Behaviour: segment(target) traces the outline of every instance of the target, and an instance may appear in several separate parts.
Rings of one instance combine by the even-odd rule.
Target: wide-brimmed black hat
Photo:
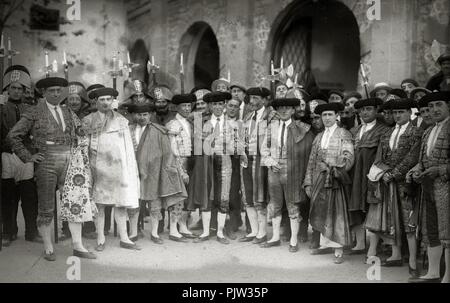
[[[270,90],[264,87],[250,87],[246,92],[247,95],[249,96],[253,95],[255,96],[259,96],[263,98],[266,98],[271,95],[271,94]]]
[[[377,98],[370,98],[366,99],[358,100],[354,105],[354,109],[359,109],[366,106],[375,106],[375,107],[383,104],[383,102],[381,99]]]
[[[60,87],[66,87],[68,86],[68,82],[66,79],[58,77],[47,77],[49,78],[44,78],[40,80],[36,83],[36,88],[41,89],[45,89],[51,87],[59,86]]]
[[[91,99],[95,99],[102,96],[108,96],[117,97],[118,95],[118,91],[113,88],[103,87],[105,88],[99,88],[94,90],[89,93],[89,98]]]
[[[392,110],[396,110],[409,109],[417,107],[416,102],[415,104],[414,100],[408,98],[404,98],[404,99],[395,100],[394,99],[390,105],[390,109]]]
[[[450,91],[444,91],[440,92],[433,92],[422,97],[419,102],[422,104],[426,104],[427,107],[428,105],[428,103],[435,101],[440,101],[449,102],[450,100]]]
[[[197,99],[195,95],[196,94],[178,94],[173,96],[171,102],[176,105],[186,103],[192,103],[198,100]]]
[[[275,109],[282,106],[290,106],[295,107],[299,105],[300,104],[300,100],[296,98],[278,98],[274,100],[271,105]]]
[[[145,103],[135,103],[127,106],[127,111],[130,113],[143,113],[147,112],[149,113],[153,111],[153,107],[151,104]]]
[[[212,92],[207,94],[203,96],[203,101],[207,103],[226,101],[232,99],[232,97],[230,93],[226,92],[219,92],[215,91],[217,92]]]
[[[345,108],[343,104],[338,102],[333,102],[335,103],[330,103],[317,105],[317,106],[314,111],[315,113],[320,115],[322,112],[327,111],[333,111],[337,113],[341,111]]]

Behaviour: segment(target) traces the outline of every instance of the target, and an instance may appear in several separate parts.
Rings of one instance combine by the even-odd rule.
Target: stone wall
[[[122,1],[114,0],[101,0],[89,1],[81,0],[81,12],[79,21],[68,21],[66,17],[67,5],[65,0],[41,1],[26,0],[22,9],[16,12],[8,22],[5,32],[5,36],[11,36],[13,49],[18,49],[21,53],[14,58],[13,64],[22,64],[28,67],[34,80],[41,78],[45,75],[45,66],[44,48],[49,51],[49,61],[57,60],[59,64],[57,75],[63,76],[63,68],[61,64],[64,50],[66,51],[68,61],[70,65],[69,80],[81,81],[87,85],[98,82],[108,85],[112,85],[111,77],[106,73],[112,69],[112,56],[115,51],[122,51],[121,59],[125,61],[126,57],[127,40],[125,35],[127,18],[125,9]],[[37,4],[52,9],[59,9],[61,19],[59,31],[30,30],[29,25],[30,16],[29,9],[32,4]],[[118,87],[121,88],[121,78],[118,82]]]

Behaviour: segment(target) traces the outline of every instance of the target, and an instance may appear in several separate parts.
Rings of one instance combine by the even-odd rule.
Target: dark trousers
[[[105,220],[104,231],[105,233],[110,231],[111,225],[111,215],[113,206],[106,206],[105,209]]]
[[[235,233],[242,224],[241,211],[241,201],[240,182],[241,184],[240,175],[240,161],[239,157],[232,157],[232,172],[230,188],[229,199],[229,205],[230,211],[229,209],[230,220],[226,224],[226,228]]]
[[[302,218],[301,223],[300,221],[299,233],[300,237],[302,237],[307,238],[307,234],[309,223],[310,200],[311,199],[306,199],[308,200],[301,202],[299,206],[300,208],[300,215]]]
[[[18,205],[20,200],[25,223],[25,239],[32,240],[37,234],[36,218],[37,218],[38,207],[36,185],[33,179],[20,181],[16,184],[14,179],[2,179],[2,210],[3,232],[8,238],[17,235],[18,231],[17,221]]]
[[[312,236],[310,244],[311,248],[319,248],[320,246],[320,232],[316,230],[313,229]]]

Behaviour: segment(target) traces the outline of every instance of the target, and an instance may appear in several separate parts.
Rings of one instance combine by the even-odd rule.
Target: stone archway
[[[335,0],[327,1],[297,0],[288,5],[275,20],[270,36],[268,54],[278,67],[283,56],[284,66],[293,63],[295,72],[299,74],[299,84],[303,85],[310,90],[317,86],[323,90],[337,89],[348,90],[357,90],[360,55],[360,34],[357,21],[351,10],[343,3]]]
[[[219,70],[220,57],[219,48],[216,37],[210,25],[201,21],[193,23],[182,36],[180,41],[179,54],[183,53],[185,65],[185,87],[187,91],[196,86],[210,87],[212,82],[219,77],[220,69]]]
[[[149,59],[149,51],[145,43],[142,39],[137,39],[129,51],[130,53],[130,58],[132,62],[140,64],[136,67],[135,67],[129,77],[130,79],[145,81],[143,82],[148,83],[149,79],[149,75],[147,69],[147,63]]]

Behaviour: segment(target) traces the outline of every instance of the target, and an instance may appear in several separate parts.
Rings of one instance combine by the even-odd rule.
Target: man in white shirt
[[[246,90],[244,87],[237,84],[235,84],[230,86],[231,93],[232,97],[234,100],[238,100],[240,103],[239,113],[237,117],[238,120],[242,120],[247,113],[248,111],[249,106],[246,102]]]
[[[349,202],[349,216],[352,229],[356,236],[356,245],[348,254],[365,254],[366,243],[365,230],[363,226],[368,208],[367,196],[368,188],[368,180],[367,175],[375,159],[377,149],[381,136],[390,129],[377,119],[378,108],[382,105],[382,100],[378,98],[370,98],[357,101],[354,105],[354,108],[359,111],[359,114],[362,120],[362,124],[358,126],[352,131],[355,144],[355,163],[353,171],[352,193]]]
[[[243,119],[243,136],[246,148],[245,152],[247,161],[241,163],[242,169],[242,183],[241,185],[244,203],[251,228],[251,232],[238,241],[249,242],[253,241],[254,244],[260,244],[267,241],[266,231],[268,194],[267,183],[267,167],[261,164],[261,159],[260,146],[262,143],[267,125],[267,121],[270,110],[264,106],[268,102],[271,92],[267,88],[261,87],[252,87],[247,90],[247,93],[252,111]]]
[[[289,249],[290,252],[298,252],[298,242],[297,238],[300,226],[300,221],[304,219],[300,217],[300,203],[306,203],[307,198],[303,189],[299,186],[303,181],[306,171],[308,158],[312,145],[314,135],[310,129],[311,126],[292,119],[296,107],[301,100],[294,98],[282,98],[275,99],[271,106],[277,111],[280,121],[272,121],[266,133],[261,150],[262,160],[263,165],[269,167],[268,174],[268,182],[270,201],[267,208],[269,217],[272,221],[273,233],[272,237],[269,241],[262,244],[261,247],[266,248],[280,245],[280,229],[282,218],[282,209],[285,202],[290,222],[291,235]]]

